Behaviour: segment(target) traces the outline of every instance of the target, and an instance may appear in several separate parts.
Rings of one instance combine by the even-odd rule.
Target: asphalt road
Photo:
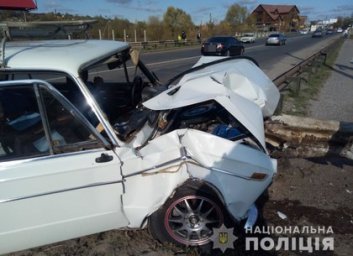
[[[164,51],[142,53],[141,60],[153,71],[154,71],[162,82],[166,82],[171,78],[179,73],[191,68],[197,61],[200,57],[200,47],[194,47],[192,48],[186,48]],[[312,38],[310,34],[306,35],[293,35],[287,39],[286,45],[282,46],[265,46],[265,39],[260,39],[252,44],[244,44],[245,48],[245,55],[252,57],[257,61],[262,69],[270,70],[275,65],[279,62],[280,59],[289,55],[293,57],[295,52],[304,48],[312,46],[322,40],[327,40],[330,36],[325,36],[321,38]]]

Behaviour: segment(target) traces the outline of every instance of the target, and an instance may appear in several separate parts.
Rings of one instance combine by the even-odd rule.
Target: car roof
[[[87,67],[116,53],[129,48],[128,44],[124,42],[103,40],[45,40],[47,41],[7,42],[5,50],[5,65],[6,69],[43,70],[51,70],[62,71],[74,75],[78,75],[80,69]]]

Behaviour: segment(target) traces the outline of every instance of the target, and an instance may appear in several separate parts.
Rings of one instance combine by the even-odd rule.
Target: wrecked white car
[[[16,42],[6,44],[5,54],[0,72],[0,144],[0,254],[11,252],[113,229],[149,227],[152,234],[159,240],[194,246],[208,244],[214,228],[219,227],[229,219],[248,227],[254,225],[257,215],[255,201],[270,184],[276,169],[276,161],[268,156],[265,146],[263,116],[272,114],[278,101],[278,92],[272,83],[252,61],[243,57],[209,59],[202,59],[195,67],[163,85],[154,73],[150,72],[126,43],[110,41],[80,40]]]

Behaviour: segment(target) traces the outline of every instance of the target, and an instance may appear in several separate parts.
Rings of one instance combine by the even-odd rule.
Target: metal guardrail
[[[280,75],[273,79],[273,83],[278,87],[280,91],[284,90],[288,85],[293,78],[298,78],[300,74],[304,71],[306,67],[311,65],[320,58],[324,57],[323,62],[322,61],[323,65],[326,61],[326,58],[327,54],[330,50],[337,42],[337,41],[341,39],[337,39],[327,46],[296,65],[292,68],[286,71]]]
[[[265,123],[265,130],[266,142],[269,146],[271,157],[291,157],[300,158],[325,157],[329,155],[344,157],[349,159],[353,159],[353,123],[330,120],[321,120],[300,116],[286,115],[281,113],[283,105],[283,93],[289,84],[293,81],[298,82],[298,86],[293,93],[299,94],[301,80],[305,80],[302,74],[310,72],[309,76],[315,73],[320,65],[326,64],[326,58],[339,39],[337,39],[327,46],[303,61],[294,67],[280,75],[273,80],[274,84],[281,90],[281,98],[276,111],[276,115],[269,118]],[[310,69],[306,67],[310,65]],[[290,91],[293,91],[291,86]]]
[[[171,40],[151,41],[144,41],[132,42],[128,42],[132,47],[140,49],[148,49],[169,48],[173,47],[190,46],[197,46],[201,45],[203,41],[208,38],[205,38],[201,40],[180,40],[182,41],[176,40]],[[253,33],[257,39],[263,38],[268,36],[269,32],[255,32]],[[247,33],[236,33],[234,37],[238,38]]]
[[[199,41],[195,41],[189,40],[185,41],[171,40],[166,40],[162,41],[150,41],[142,42],[130,42],[128,43],[132,46],[130,47],[141,49],[149,49],[168,48],[175,47],[188,46],[192,46],[201,45],[201,42]]]
[[[294,94],[298,96],[300,92],[302,86],[302,82],[308,82],[306,78],[301,74],[309,73],[309,75],[313,75],[321,65],[326,63],[326,59],[327,55],[340,39],[341,38],[337,38],[337,39],[333,41],[328,45],[319,51],[307,58],[303,60],[292,68],[286,71],[280,75],[273,79],[273,82],[278,88],[281,93],[280,101],[279,102],[275,114],[281,114],[283,109],[284,103],[284,99],[283,95],[290,86],[290,89]]]

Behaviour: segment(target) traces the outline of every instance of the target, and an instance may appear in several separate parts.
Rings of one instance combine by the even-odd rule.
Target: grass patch
[[[327,53],[326,62],[325,64],[319,60],[315,63],[315,62],[310,66],[298,77],[297,77],[290,83],[285,91],[281,92],[283,99],[283,105],[281,113],[286,114],[300,116],[307,116],[309,109],[311,100],[315,100],[320,90],[323,86],[325,82],[329,77],[331,73],[331,66],[333,66],[341,48],[343,44],[343,40],[339,40],[337,44]],[[300,86],[299,82],[300,79]]]

